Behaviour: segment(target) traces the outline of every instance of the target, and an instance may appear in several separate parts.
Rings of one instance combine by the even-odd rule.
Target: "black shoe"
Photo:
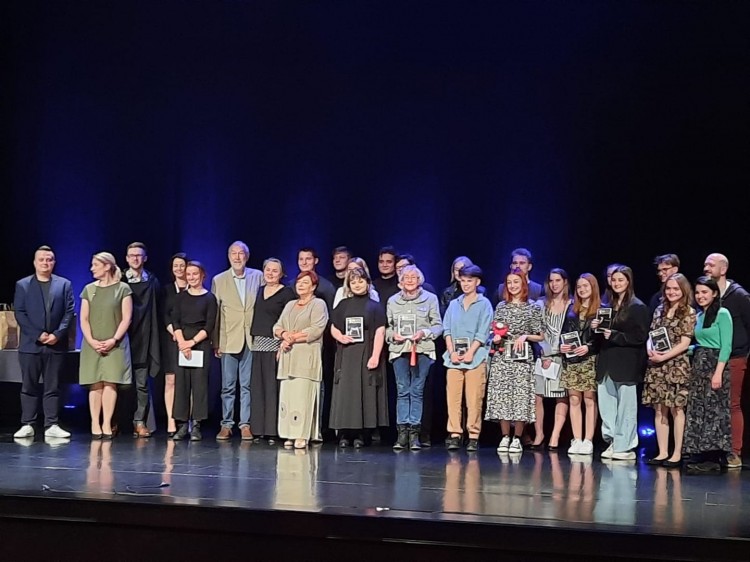
[[[665,463],[666,459],[650,458],[645,461],[646,465],[657,466],[664,466],[664,461]]]
[[[198,441],[202,440],[202,434],[200,428],[200,422],[193,421],[193,426],[190,433],[190,440],[193,441]]]
[[[539,444],[530,444],[528,447],[529,450],[536,451],[543,450],[545,446],[543,442]]]
[[[357,438],[353,440],[353,445],[355,449],[359,449],[363,447],[364,447],[365,444],[363,440],[359,438]]]
[[[555,452],[558,451],[558,446],[556,446],[548,445],[547,449],[551,452]]]
[[[342,438],[339,442],[339,447],[342,448],[346,448],[350,446],[350,443],[348,439]]]
[[[416,425],[410,427],[408,436],[409,440],[409,449],[414,450],[412,451],[420,450],[422,447],[419,436],[420,434],[420,426]]]
[[[398,426],[398,435],[396,443],[392,446],[394,450],[402,450],[406,448],[409,444],[409,425],[403,424]]]
[[[478,443],[478,439],[469,439],[467,444],[466,447],[466,451],[469,452],[475,452],[479,449]]]
[[[665,468],[678,468],[682,466],[682,460],[674,461],[665,460],[661,461],[661,466]]]
[[[174,441],[178,441],[185,440],[188,434],[188,423],[183,424],[179,425],[178,429],[174,434],[172,438]]]
[[[454,437],[450,437],[448,441],[447,448],[449,450],[456,450],[460,449],[461,445],[461,438],[460,436],[456,436]]]

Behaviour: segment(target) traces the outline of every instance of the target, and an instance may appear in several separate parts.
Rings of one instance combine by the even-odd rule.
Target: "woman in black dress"
[[[329,427],[339,431],[339,446],[346,447],[353,443],[355,449],[370,444],[372,429],[389,424],[384,366],[381,361],[381,353],[384,345],[386,317],[381,306],[369,297],[371,280],[364,268],[355,268],[347,272],[344,284],[345,292],[351,293],[351,297],[341,301],[333,311],[331,333],[338,343],[334,373],[334,378]]]
[[[161,347],[162,353],[162,364],[164,365],[165,381],[164,395],[168,427],[167,426],[168,436],[172,437],[177,430],[173,416],[173,409],[175,386],[175,374],[177,366],[178,351],[172,323],[172,315],[177,295],[188,288],[185,275],[188,261],[186,253],[178,253],[171,257],[171,270],[174,278],[174,282],[164,287],[163,304],[163,320],[165,327],[163,334]]]
[[[250,332],[252,336],[251,399],[251,412],[250,423],[256,442],[262,438],[267,438],[269,444],[274,444],[277,436],[278,406],[277,354],[281,341],[273,337],[273,327],[278,320],[287,303],[296,298],[293,288],[282,285],[281,280],[285,275],[282,262],[276,258],[269,258],[264,261],[263,268],[264,284],[259,287],[255,303],[254,314]]]
[[[215,296],[203,286],[206,275],[204,267],[198,261],[189,261],[186,268],[187,290],[178,295],[175,303],[172,321],[179,354],[189,361],[194,359],[197,364],[193,366],[181,366],[178,358],[175,381],[174,417],[178,427],[173,440],[184,440],[188,433],[188,419],[194,420],[189,436],[191,441],[201,441],[200,422],[208,418],[208,379],[212,350],[210,337],[216,322],[218,306]],[[203,358],[194,357],[195,352],[201,352]]]

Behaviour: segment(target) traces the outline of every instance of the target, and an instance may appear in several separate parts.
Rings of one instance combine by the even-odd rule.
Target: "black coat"
[[[648,306],[634,296],[632,300],[626,307],[614,312],[612,323],[612,333],[610,339],[605,339],[602,334],[596,334],[600,347],[596,369],[597,381],[601,381],[605,376],[609,376],[614,382],[623,383],[638,383],[642,381],[647,365],[646,343],[651,321],[651,317]]]
[[[586,358],[597,354],[599,350],[599,339],[593,331],[591,324],[593,317],[585,320],[582,328],[580,324],[579,317],[575,312],[572,304],[568,309],[561,333],[578,332],[582,345],[588,345],[589,351],[585,356],[581,357],[576,356],[569,358],[563,354],[563,360],[564,364],[571,364],[580,363]]]

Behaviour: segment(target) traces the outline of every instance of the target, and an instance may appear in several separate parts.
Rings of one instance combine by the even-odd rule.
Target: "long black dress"
[[[345,335],[347,318],[362,318],[364,327],[364,342],[344,345],[338,343],[334,373],[334,380],[329,425],[331,429],[346,430],[372,429],[382,426],[387,426],[389,422],[385,366],[382,360],[374,371],[367,368],[367,363],[372,354],[376,330],[386,325],[386,317],[380,304],[365,296],[352,296],[341,301],[333,312],[333,324]]]

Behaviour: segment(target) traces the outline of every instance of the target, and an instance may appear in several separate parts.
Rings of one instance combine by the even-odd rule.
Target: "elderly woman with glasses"
[[[393,449],[403,449],[407,447],[415,451],[421,448],[419,437],[421,425],[424,385],[431,366],[436,359],[435,340],[443,331],[437,296],[423,289],[424,277],[422,273],[416,266],[407,265],[400,271],[399,278],[401,291],[389,299],[387,306],[387,320],[386,339],[389,345],[389,359],[393,364],[397,385],[397,415],[398,437]]]

